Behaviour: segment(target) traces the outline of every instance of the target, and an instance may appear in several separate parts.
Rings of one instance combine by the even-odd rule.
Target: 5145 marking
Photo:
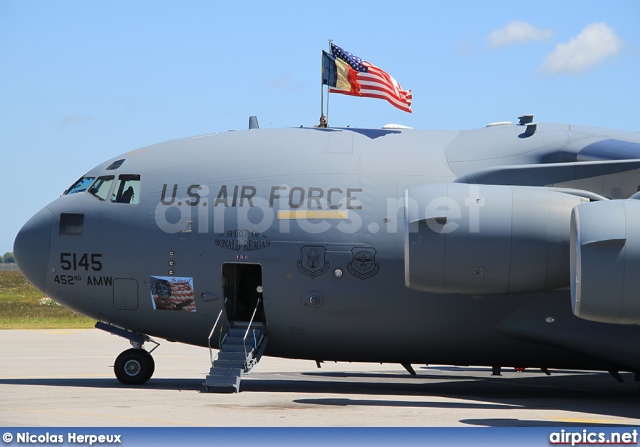
[[[101,260],[102,254],[92,253],[88,254],[88,253],[79,254],[75,253],[60,253],[60,265],[61,269],[67,271],[71,270],[75,271],[80,270],[89,271],[90,267],[94,271],[101,271],[103,266]]]

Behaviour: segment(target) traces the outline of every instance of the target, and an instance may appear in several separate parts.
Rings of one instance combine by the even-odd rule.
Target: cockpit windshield
[[[93,177],[85,176],[78,180],[68,189],[62,195],[67,195],[82,192],[87,192],[102,201],[106,201],[111,191],[110,202],[117,203],[138,204],[140,199],[140,174],[120,174],[116,181],[116,176],[112,175]],[[112,188],[115,180],[115,187]]]
[[[82,177],[63,193],[63,195],[67,195],[76,193],[83,192],[88,189],[95,179],[95,177]]]
[[[98,178],[91,186],[88,190],[88,192],[103,201],[108,197],[109,191],[114,180],[114,176],[103,176]]]
[[[135,204],[139,203],[140,179],[140,175],[120,175],[116,183],[111,199],[112,202],[119,203]]]

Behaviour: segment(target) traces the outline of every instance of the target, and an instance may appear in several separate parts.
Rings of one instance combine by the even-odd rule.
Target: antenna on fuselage
[[[254,129],[259,129],[258,121],[257,116],[250,116],[249,119],[249,130]]]

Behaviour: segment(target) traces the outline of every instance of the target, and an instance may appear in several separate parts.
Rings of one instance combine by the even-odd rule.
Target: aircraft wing
[[[607,139],[601,139],[584,146],[575,153],[576,161],[614,160],[633,159],[640,159],[640,143],[616,139],[609,138]]]
[[[460,176],[455,183],[532,186],[547,186],[584,179],[621,173],[640,169],[640,159],[624,159],[620,160],[590,161],[544,164],[536,164],[501,166],[486,168]]]

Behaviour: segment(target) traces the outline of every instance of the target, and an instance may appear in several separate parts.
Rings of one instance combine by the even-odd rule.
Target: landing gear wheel
[[[114,372],[118,380],[125,385],[139,385],[148,381],[151,377],[155,368],[155,363],[152,356],[146,351],[142,349],[137,349],[131,348],[121,353],[116,359],[114,366]]]

